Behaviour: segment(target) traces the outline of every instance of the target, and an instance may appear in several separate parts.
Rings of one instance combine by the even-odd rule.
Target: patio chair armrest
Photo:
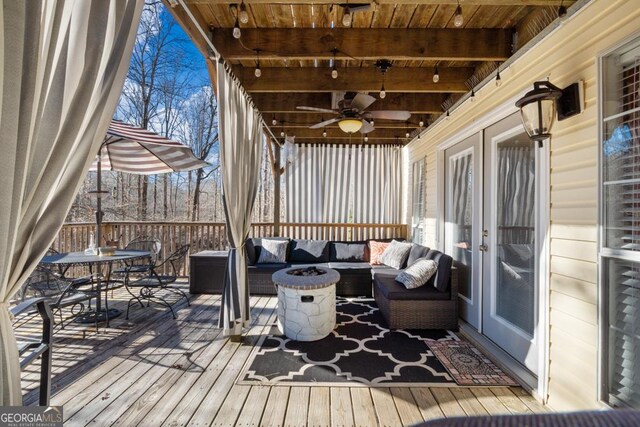
[[[38,297],[36,298],[32,298],[25,300],[19,304],[11,308],[10,311],[13,316],[16,316],[21,314],[35,306],[40,302],[46,299],[42,297]]]

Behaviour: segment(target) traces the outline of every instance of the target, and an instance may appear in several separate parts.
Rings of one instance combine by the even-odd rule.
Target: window
[[[627,406],[640,409],[640,77],[640,39],[619,48],[612,53],[602,58],[602,102],[601,169],[602,194],[601,201],[601,246],[600,250],[602,271],[601,280],[603,288],[603,339],[601,344],[605,361],[602,368],[605,401],[614,406]]]
[[[412,217],[411,221],[412,231],[412,242],[419,244],[424,244],[424,222],[426,211],[426,156],[424,158],[413,163],[412,172],[413,181],[412,190]]]

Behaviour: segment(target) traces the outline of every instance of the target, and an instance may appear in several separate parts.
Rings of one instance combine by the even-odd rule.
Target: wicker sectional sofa
[[[452,268],[452,260],[450,256],[420,245],[412,244],[410,253],[402,269],[421,258],[434,259],[438,264],[438,271],[427,284],[416,289],[408,289],[394,280],[401,270],[384,265],[369,265],[369,241],[348,242],[330,241],[316,241],[276,238],[288,242],[287,258],[285,263],[269,264],[258,264],[262,247],[262,239],[254,238],[247,240],[245,245],[249,266],[249,286],[251,294],[266,295],[276,295],[276,289],[271,279],[272,274],[277,270],[293,266],[311,266],[332,268],[340,273],[341,279],[336,288],[337,296],[352,297],[359,296],[374,297],[389,326],[394,329],[457,329],[458,321],[458,287],[456,270]],[[304,249],[314,247],[314,254]]]

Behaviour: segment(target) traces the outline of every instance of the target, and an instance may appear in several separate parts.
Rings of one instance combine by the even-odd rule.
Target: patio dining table
[[[102,275],[98,275],[96,284],[98,293],[98,297],[96,303],[96,309],[76,317],[75,321],[79,323],[93,323],[106,321],[106,326],[109,327],[109,320],[120,315],[121,311],[114,308],[108,309],[108,299],[106,291],[110,290],[109,286],[113,264],[121,262],[128,262],[151,257],[150,252],[138,250],[117,250],[111,255],[107,255],[89,254],[82,252],[59,253],[46,256],[41,260],[41,264],[48,267],[58,267],[63,276],[71,266],[88,266],[91,273],[99,268],[106,267],[103,281]],[[105,291],[105,310],[102,307],[100,294]]]

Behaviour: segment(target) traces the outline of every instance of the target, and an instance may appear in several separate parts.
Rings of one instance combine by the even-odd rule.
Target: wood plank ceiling
[[[479,70],[491,72],[558,16],[558,6],[570,6],[575,1],[537,0],[402,0],[355,0],[349,3],[352,10],[368,3],[368,9],[352,11],[352,23],[348,26],[342,25],[347,3],[337,3],[330,0],[245,0],[242,6],[236,0],[184,0],[190,12],[204,29],[209,30],[212,43],[229,64],[262,113],[274,135],[295,135],[295,142],[363,142],[363,135],[358,133],[349,138],[335,123],[325,129],[307,129],[310,125],[333,118],[333,114],[301,111],[295,108],[300,105],[332,109],[345,92],[366,92],[378,99],[367,110],[407,110],[412,113],[408,121],[375,120],[375,130],[367,134],[370,143],[407,143],[406,133],[414,135],[445,111],[446,107],[468,91],[487,74],[479,76]],[[204,42],[180,5],[169,8],[203,53],[208,51]],[[392,65],[384,76],[385,98],[381,99],[379,93],[384,78],[375,64],[378,59],[388,59]],[[241,7],[248,12],[248,23],[239,22],[242,37],[235,39],[232,30]],[[462,7],[463,23],[459,28],[453,24],[458,4]],[[261,77],[254,76],[259,57]],[[438,82],[432,80],[436,67],[440,78]],[[334,65],[338,72],[337,79],[330,74]],[[164,0],[169,6],[177,1]]]

